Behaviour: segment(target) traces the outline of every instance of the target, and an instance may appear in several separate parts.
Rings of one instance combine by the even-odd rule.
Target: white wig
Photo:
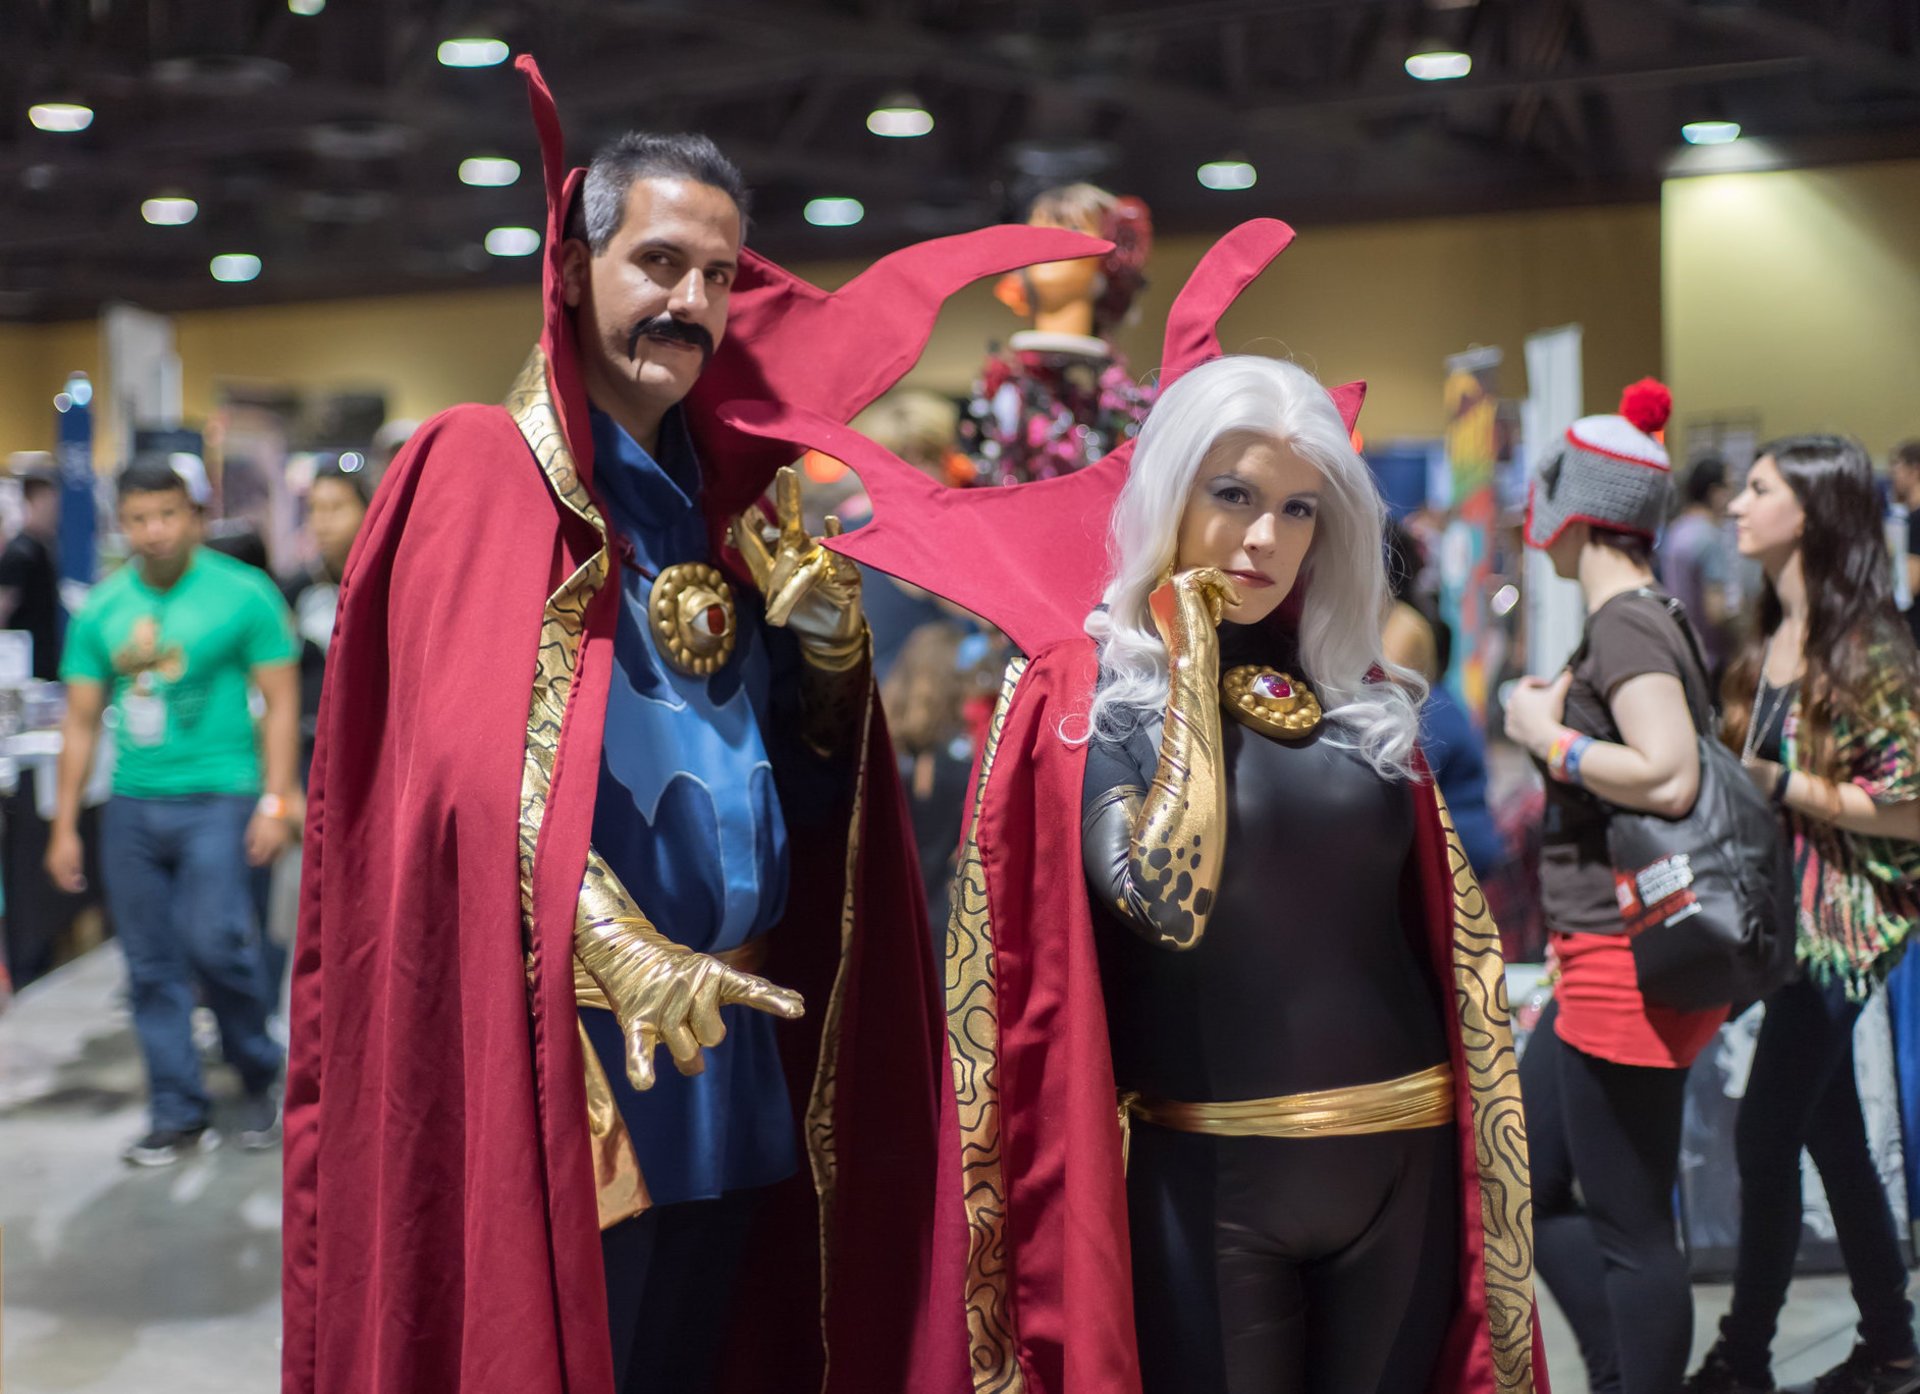
[[[1201,464],[1224,436],[1233,435],[1274,440],[1319,469],[1324,482],[1313,538],[1294,585],[1304,593],[1299,635],[1303,674],[1321,695],[1334,743],[1356,750],[1383,776],[1411,778],[1425,681],[1411,671],[1386,663],[1381,635],[1389,597],[1383,549],[1384,506],[1377,488],[1330,396],[1311,374],[1291,362],[1237,354],[1209,362],[1183,375],[1161,395],[1139,435],[1129,474],[1113,512],[1110,541],[1111,572],[1101,607],[1088,616],[1086,632],[1098,642],[1105,681],[1089,714],[1091,732],[1121,740],[1141,719],[1163,709],[1168,689],[1166,653],[1149,613],[1148,598],[1175,559],[1180,525]],[[1375,668],[1388,675],[1388,681],[1368,681]]]

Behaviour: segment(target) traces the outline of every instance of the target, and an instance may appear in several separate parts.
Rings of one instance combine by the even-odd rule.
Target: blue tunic
[[[626,545],[592,842],[639,906],[667,938],[700,952],[725,952],[767,931],[783,913],[788,877],[787,836],[765,738],[775,683],[792,661],[789,645],[770,647],[756,597],[735,588],[738,636],[730,662],[710,677],[685,677],[666,666],[653,639],[646,612],[654,577],[669,565],[712,561],[700,505],[701,472],[681,415],[671,411],[662,426],[657,461],[610,417],[592,411],[596,482],[610,528]],[[653,1201],[666,1205],[777,1182],[797,1168],[794,1128],[772,1017],[731,1005],[723,1010],[728,1038],[707,1054],[704,1074],[683,1078],[662,1048],[656,1059],[657,1083],[647,1092],[634,1091],[626,1080],[623,1042],[611,1012],[583,1009],[582,1020],[607,1072]]]

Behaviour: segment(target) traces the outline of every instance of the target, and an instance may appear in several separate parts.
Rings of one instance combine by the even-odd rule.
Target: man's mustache
[[[712,335],[700,324],[677,319],[671,314],[664,313],[636,323],[629,335],[627,352],[630,360],[636,356],[638,343],[643,338],[659,341],[678,342],[694,346],[702,352],[702,370],[716,351]]]

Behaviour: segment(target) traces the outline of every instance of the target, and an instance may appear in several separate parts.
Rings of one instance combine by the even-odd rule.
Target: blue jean
[[[245,833],[256,800],[249,796],[209,795],[166,799],[112,798],[102,812],[101,850],[107,900],[128,966],[134,1024],[148,1071],[152,1126],[157,1130],[192,1129],[207,1122],[209,1105],[191,1027],[196,979],[218,1023],[224,1052],[250,1094],[270,1087],[280,1071],[283,1052],[267,1033],[268,1000],[245,847]]]

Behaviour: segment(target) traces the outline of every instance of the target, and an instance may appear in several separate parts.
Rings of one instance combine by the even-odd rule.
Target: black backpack
[[[1691,811],[1676,819],[1608,804],[1607,837],[1624,931],[1631,938],[1639,987],[1649,1003],[1688,1011],[1729,1004],[1737,1010],[1760,1000],[1791,978],[1794,971],[1797,911],[1788,852],[1779,815],[1751,781],[1739,758],[1716,738],[1711,704],[1696,701],[1692,683],[1684,683],[1699,744],[1699,791]],[[1638,593],[1662,603],[1679,628],[1701,674],[1708,672],[1697,641],[1679,600],[1644,589]]]

